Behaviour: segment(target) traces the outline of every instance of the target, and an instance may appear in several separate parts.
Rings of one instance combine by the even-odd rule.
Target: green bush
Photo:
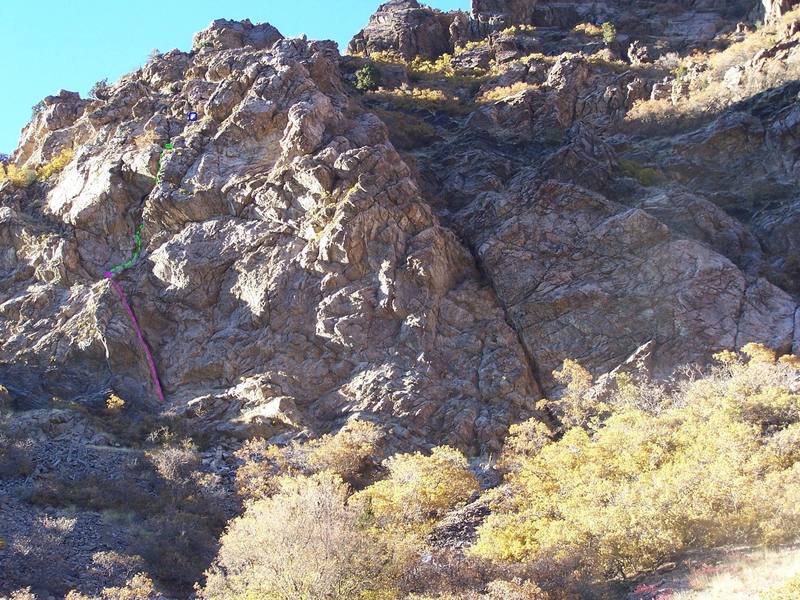
[[[604,22],[601,27],[603,39],[606,45],[611,45],[616,39],[617,35],[616,26],[611,22]]]
[[[633,178],[643,186],[650,187],[664,183],[666,179],[664,175],[656,169],[644,166],[636,161],[620,158],[618,162],[621,170],[625,175]]]
[[[355,74],[356,79],[355,86],[358,90],[363,91],[373,90],[379,87],[381,78],[379,70],[375,66],[370,63],[358,70]]]

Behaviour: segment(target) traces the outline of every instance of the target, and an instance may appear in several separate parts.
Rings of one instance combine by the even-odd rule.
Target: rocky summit
[[[800,354],[800,15],[790,0],[563,1],[473,0],[470,12],[443,12],[410,0],[383,3],[341,55],[335,42],[286,38],[272,25],[218,20],[196,35],[189,53],[173,49],[86,98],[66,90],[42,100],[8,163],[0,189],[0,405],[26,417],[17,427],[37,432],[43,464],[24,482],[70,466],[109,474],[108,456],[79,467],[80,453],[114,446],[121,434],[93,423],[93,412],[113,409],[113,397],[138,415],[167,420],[210,447],[202,465],[232,486],[233,450],[257,437],[281,446],[341,431],[348,423],[369,421],[386,430],[384,455],[447,445],[472,457],[498,456],[511,426],[530,421],[557,428],[565,413],[549,403],[571,393],[558,369],[571,358],[602,382],[635,362],[653,384],[674,383],[676,368],[709,366],[713,355],[758,343],[780,355]],[[455,513],[436,531],[444,546],[462,548],[471,542],[447,532],[476,531]],[[18,528],[33,518],[22,504],[11,503]],[[482,498],[468,517],[481,520],[490,511]]]

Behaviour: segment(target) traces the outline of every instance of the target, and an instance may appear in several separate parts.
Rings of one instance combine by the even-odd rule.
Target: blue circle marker
[[[198,113],[193,111],[188,113],[188,119],[190,122],[194,122],[198,120]]]

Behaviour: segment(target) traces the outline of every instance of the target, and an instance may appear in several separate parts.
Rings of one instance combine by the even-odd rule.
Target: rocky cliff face
[[[601,47],[569,31],[579,20],[619,19],[616,52],[661,38],[651,57],[638,46],[630,55],[648,61],[680,48],[713,46],[751,6],[712,2],[654,3],[558,3],[476,0],[471,15],[434,11],[409,0],[385,3],[349,45],[353,53],[384,51],[433,58],[489,33],[489,42],[453,60],[512,65],[490,83],[518,90],[495,102],[464,102],[462,111],[405,109],[436,132],[426,143],[397,150],[386,111],[397,107],[362,97],[349,83],[362,58],[341,57],[333,43],[284,38],[272,26],[218,21],[197,36],[193,52],[170,51],[111,86],[102,100],[84,100],[68,91],[47,98],[11,159],[22,167],[36,167],[69,148],[76,156],[58,176],[25,188],[0,185],[0,380],[20,407],[39,405],[56,396],[89,403],[104,399],[110,389],[149,409],[177,412],[198,429],[239,436],[325,431],[356,415],[386,423],[400,447],[447,443],[475,452],[497,450],[509,424],[533,415],[540,395],[556,390],[550,374],[565,358],[576,358],[597,373],[610,370],[643,344],[652,342],[653,368],[660,374],[689,361],[705,361],[714,351],[760,340],[781,351],[800,350],[798,266],[798,112],[794,87],[752,98],[679,134],[627,134],[619,123],[635,101],[658,93],[660,83],[635,71],[600,67],[575,49]],[[530,36],[496,32],[512,24],[538,24],[541,32]],[[548,56],[514,64],[534,47]],[[152,352],[154,375],[142,342]],[[796,31],[782,42],[796,45]]]
[[[612,369],[645,342],[654,341],[653,370],[666,376],[677,364],[705,361],[714,350],[758,340],[787,353],[800,343],[794,245],[798,236],[777,223],[793,222],[797,204],[796,85],[791,83],[743,101],[720,113],[712,110],[694,126],[678,133],[654,131],[645,137],[626,134],[624,116],[639,99],[657,97],[659,84],[680,97],[680,83],[647,80],[646,70],[615,65],[613,70],[584,52],[571,52],[581,39],[546,22],[529,34],[490,34],[488,43],[455,56],[458,65],[505,60],[511,66],[480,90],[507,89],[506,98],[477,105],[468,117],[449,122],[440,142],[413,151],[428,194],[442,218],[472,250],[530,356],[544,390],[554,389],[550,374],[566,356],[575,357],[598,373]],[[676,22],[662,29],[670,34],[649,62],[665,61],[670,52],[691,47],[709,49],[721,43],[736,24],[728,18],[746,13],[746,7],[686,2],[669,6]],[[624,19],[625,3],[610,3],[602,9],[578,3],[572,7],[582,17],[618,15],[617,39],[605,53],[612,61],[631,44],[633,58],[651,34],[647,25]],[[470,29],[477,23],[539,22],[536,11],[555,4],[475,1]],[[733,68],[750,74],[797,62],[800,39],[791,27],[747,65]],[[553,57],[513,62],[534,47]],[[660,15],[662,10],[639,2],[635,10]],[[695,30],[700,22],[710,24],[706,31]]]
[[[2,192],[2,234],[5,245],[0,325],[2,344],[0,378],[21,403],[36,403],[54,395],[91,399],[109,388],[145,404],[156,401],[154,384],[133,323],[104,272],[135,254],[135,233],[141,222],[142,255],[115,280],[127,296],[148,344],[169,406],[216,423],[222,431],[276,433],[269,423],[280,416],[300,428],[322,429],[350,415],[363,414],[394,424],[396,439],[412,445],[438,440],[475,450],[495,447],[509,423],[531,413],[539,393],[530,364],[491,287],[483,281],[469,252],[432,212],[410,170],[387,139],[386,127],[362,107],[339,73],[337,51],[331,43],[281,39],[272,27],[220,22],[198,35],[196,53],[169,52],[112,86],[106,101],[86,101],[67,93],[46,99],[46,107],[26,130],[15,160],[26,165],[46,160],[64,148],[76,148],[76,157],[54,182],[17,191],[6,184]],[[190,110],[200,113],[197,123],[186,120]]]

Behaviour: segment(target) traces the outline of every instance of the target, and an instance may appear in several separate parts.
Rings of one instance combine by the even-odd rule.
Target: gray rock
[[[672,95],[672,82],[665,81],[661,82],[654,83],[652,87],[650,99],[653,100],[660,100],[671,99]]]
[[[270,49],[250,38],[269,27],[218,22],[197,38],[215,43],[191,56],[164,54],[147,67],[151,81],[169,81],[177,60],[184,72],[198,74],[170,96],[168,106],[134,74],[114,85],[100,124],[61,175],[43,190],[49,214],[58,226],[47,230],[36,213],[18,217],[12,210],[0,223],[0,237],[21,229],[27,234],[9,236],[15,254],[7,259],[18,269],[20,255],[36,259],[0,297],[0,376],[5,364],[26,365],[17,383],[34,394],[112,385],[135,405],[158,408],[149,366],[130,315],[102,273],[134,254],[133,233],[143,221],[141,256],[117,280],[136,315],[170,406],[200,429],[236,437],[277,435],[291,427],[324,429],[352,413],[368,414],[407,431],[403,446],[449,443],[467,449],[498,448],[509,423],[534,414],[539,391],[524,352],[493,292],[482,281],[470,254],[426,205],[412,171],[389,143],[386,128],[373,114],[352,107],[331,44],[279,39]],[[198,123],[185,120],[190,95],[207,99]],[[36,275],[36,266],[62,243],[46,270],[59,276]],[[62,135],[78,136],[82,122],[98,118],[95,113],[80,118]],[[161,156],[159,183],[154,181],[159,150],[168,139],[175,147]],[[163,131],[158,124],[169,137],[151,143],[148,131]]]
[[[200,49],[210,47],[219,50],[226,50],[249,46],[259,50],[269,48],[277,41],[283,38],[279,31],[266,22],[254,25],[247,19],[243,21],[232,21],[224,19],[217,19],[211,23],[209,27],[195,35],[193,41],[193,48]]]
[[[627,52],[627,54],[630,64],[636,66],[653,62],[650,53],[650,49],[640,41],[636,40],[629,45]]]
[[[463,17],[457,23],[451,37],[451,29],[456,19],[456,13],[444,13],[419,4],[416,0],[390,0],[379,7],[375,14],[371,16],[369,24],[352,39],[347,47],[350,54],[369,54],[381,51],[396,51],[408,60],[416,56],[435,58],[447,52],[452,52],[455,42],[463,36],[459,32],[459,24],[463,24]]]

